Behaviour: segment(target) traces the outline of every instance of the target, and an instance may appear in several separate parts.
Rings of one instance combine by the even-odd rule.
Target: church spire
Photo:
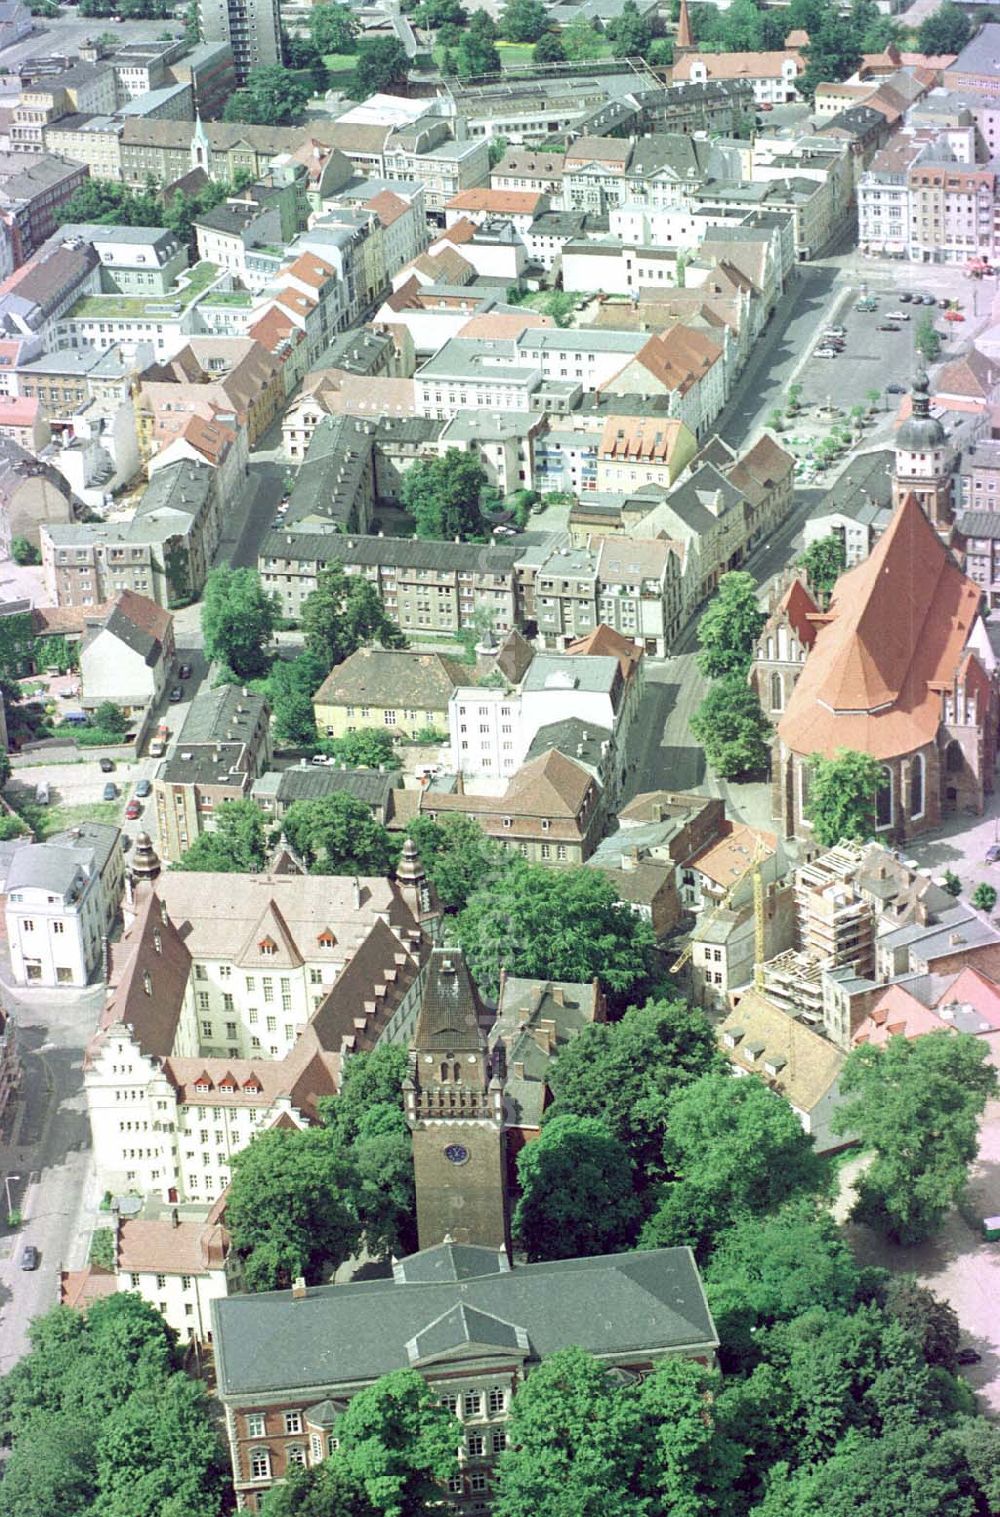
[[[680,4],[675,45],[675,51],[692,48],[694,44],[689,17],[687,0],[680,0]]]

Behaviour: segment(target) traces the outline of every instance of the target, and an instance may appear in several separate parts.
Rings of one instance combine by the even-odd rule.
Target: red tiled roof
[[[913,752],[935,739],[941,718],[941,686],[952,684],[958,673],[982,593],[959,569],[912,494],[905,499],[868,559],[839,578],[827,613],[778,726],[779,735],[793,753],[831,757],[838,748],[847,748],[885,759]]]
[[[462,191],[447,203],[446,210],[492,211],[498,213],[533,215],[547,198],[542,192],[528,191],[495,190],[483,187]]]

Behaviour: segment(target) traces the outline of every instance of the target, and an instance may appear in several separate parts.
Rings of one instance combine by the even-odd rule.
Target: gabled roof
[[[605,623],[600,623],[591,633],[568,644],[564,652],[572,655],[617,657],[624,680],[628,679],[643,657],[643,649],[635,642],[627,638]],[[627,542],[627,539],[603,539],[604,543],[615,541]]]
[[[273,967],[282,969],[302,967],[304,960],[277,904],[272,898],[266,904],[257,922],[250,932],[236,961],[246,967],[253,966]]]
[[[883,759],[911,752],[934,740],[940,721],[940,687],[952,684],[958,672],[981,598],[981,590],[963,574],[911,494],[903,502],[869,558],[839,578],[828,611],[778,726],[779,735],[794,753],[831,755],[841,746]]]
[[[411,1045],[419,1051],[445,1050],[457,1053],[464,1050],[480,1053],[485,1050],[486,1042],[482,1027],[484,1012],[476,986],[460,949],[434,948],[429,957],[420,1009]]]
[[[816,626],[810,618],[819,614],[819,609],[802,579],[795,577],[783,595],[769,621],[780,621],[782,614],[786,616],[800,643],[807,648],[811,648],[816,636]]]

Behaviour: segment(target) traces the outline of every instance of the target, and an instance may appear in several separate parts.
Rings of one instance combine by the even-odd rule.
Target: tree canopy
[[[347,1152],[332,1129],[316,1127],[303,1130],[271,1127],[234,1155],[226,1218],[236,1252],[241,1256],[248,1290],[255,1291],[289,1287],[298,1276],[312,1284],[322,1283],[328,1271],[341,1265],[359,1246],[361,1228],[352,1205],[352,1177]]]
[[[682,1001],[654,1000],[629,1008],[618,1022],[599,1022],[588,1025],[562,1049],[548,1073],[554,1101],[546,1115],[546,1122],[566,1112],[598,1119],[624,1147],[634,1163],[638,1183],[642,1186],[663,1173],[662,1152],[669,1100],[673,1092],[720,1063],[712,1027],[704,1013]]]
[[[402,766],[395,748],[392,733],[387,728],[359,728],[336,739],[326,739],[322,746],[326,752],[348,766],[383,768],[387,770],[397,770]]]
[[[374,93],[390,90],[393,86],[405,83],[408,76],[409,60],[405,49],[396,37],[380,37],[371,41],[359,55],[348,93],[354,100],[364,100]]]
[[[254,801],[246,799],[238,801],[223,802],[216,811],[214,829],[201,834],[172,867],[180,871],[255,873],[265,869],[268,851],[267,818]]]
[[[415,1370],[403,1369],[389,1374],[353,1395],[338,1425],[339,1455],[348,1472],[357,1479],[382,1517],[421,1517],[440,1508],[440,1485],[456,1472],[458,1432],[454,1416],[442,1407],[424,1377]]]
[[[809,588],[820,600],[823,605],[832,591],[837,580],[846,567],[846,556],[843,536],[836,532],[811,542],[798,561],[799,567],[805,569]]]
[[[757,1077],[735,1078],[727,1073],[708,1072],[673,1093],[668,1104],[664,1156],[667,1171],[676,1177],[662,1188],[660,1203],[643,1231],[643,1246],[689,1244],[704,1257],[718,1236],[743,1217],[767,1214],[799,1193],[815,1194],[819,1186],[821,1173],[812,1138],[805,1134],[793,1109]]]
[[[652,43],[652,30],[649,23],[640,13],[634,0],[626,0],[620,13],[616,18],[607,22],[605,29],[607,35],[614,44],[614,54],[615,58],[645,57]]]
[[[497,993],[501,968],[516,976],[586,982],[598,976],[613,1002],[618,1003],[646,982],[652,937],[650,926],[618,901],[613,883],[598,871],[582,868],[557,870],[515,861],[501,875],[471,896],[457,920],[457,936],[476,981],[489,996]]]
[[[280,742],[298,746],[314,746],[318,740],[312,698],[330,669],[323,659],[306,650],[292,659],[276,658],[260,687],[265,695],[272,710],[274,736]]]
[[[941,336],[934,324],[934,319],[930,314],[926,313],[919,318],[915,325],[913,333],[914,346],[927,363],[933,363],[940,355],[942,344]]]
[[[377,642],[387,648],[403,648],[407,643],[397,624],[388,616],[373,584],[361,575],[347,575],[339,562],[332,562],[319,573],[316,589],[303,602],[300,620],[307,650],[324,667],[324,674],[359,648]]]
[[[307,863],[312,874],[385,876],[393,869],[398,858],[399,844],[373,816],[366,804],[344,790],[325,796],[294,801],[282,818],[282,830],[292,846]]]
[[[838,1131],[853,1134],[874,1151],[874,1161],[855,1183],[858,1199],[853,1214],[899,1242],[918,1243],[933,1234],[961,1192],[978,1149],[978,1124],[987,1100],[997,1090],[997,1075],[980,1040],[967,1033],[939,1032],[917,1038],[891,1037],[885,1046],[861,1045],[850,1052],[839,1081],[844,1102],[834,1118]]]
[[[224,1487],[224,1455],[209,1417],[204,1388],[181,1371],[171,1332],[158,1312],[135,1294],[121,1293],[91,1303],[85,1315],[59,1305],[33,1321],[28,1328],[30,1350],[0,1382],[0,1437],[13,1445],[3,1473],[3,1509],[6,1517],[208,1517],[219,1517]]]
[[[508,0],[502,13],[501,28],[504,39],[520,43],[535,43],[548,31],[550,19],[542,0]]]
[[[462,910],[472,895],[506,867],[508,860],[501,847],[484,832],[473,817],[455,814],[434,821],[418,815],[409,825],[409,833],[419,853],[426,873],[442,906],[451,911]]]
[[[730,675],[746,675],[752,663],[755,645],[766,619],[758,603],[758,591],[753,576],[744,572],[733,571],[721,576],[716,593],[702,614],[698,628],[699,651],[697,658],[699,670],[710,679],[718,679]]]
[[[419,459],[404,475],[400,491],[401,504],[414,516],[417,537],[444,540],[482,538],[486,529],[480,511],[480,495],[486,484],[486,475],[475,456],[450,447],[442,457]]]
[[[211,570],[206,580],[202,598],[201,621],[205,649],[209,658],[217,661],[238,678],[249,678],[264,674],[268,663],[265,647],[273,635],[279,613],[278,598],[265,592],[256,569],[221,566]]]
[[[822,847],[829,848],[843,841],[863,841],[875,832],[877,792],[885,782],[882,766],[871,755],[840,748],[830,760],[815,754],[811,760],[805,811],[813,827],[814,840]]]
[[[546,1122],[538,1138],[521,1149],[516,1160],[520,1195],[513,1218],[513,1232],[531,1261],[580,1257],[626,1250],[633,1245],[639,1224],[639,1209],[633,1191],[632,1163],[624,1147],[598,1119],[565,1114]]]
[[[713,683],[690,719],[690,729],[697,742],[703,747],[708,764],[720,779],[734,779],[766,769],[770,756],[771,725],[763,712],[758,695],[741,674],[732,674]]]
[[[358,26],[356,19],[348,6],[343,4],[324,4],[315,5],[309,13],[309,28],[311,40],[320,55],[343,54],[355,51]]]
[[[298,117],[311,94],[311,89],[301,81],[296,72],[279,64],[271,64],[251,70],[243,87],[235,91],[226,102],[222,119],[228,122],[267,125],[289,125]]]
[[[945,1],[926,16],[920,25],[917,36],[920,51],[928,55],[937,55],[959,53],[970,39],[972,26],[965,12],[950,0]]]

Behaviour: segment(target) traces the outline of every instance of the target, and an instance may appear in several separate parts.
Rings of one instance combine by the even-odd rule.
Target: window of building
[[[470,1490],[478,1493],[485,1492],[488,1488],[488,1479],[486,1471],[473,1471],[470,1476]]]
[[[463,1413],[465,1417],[475,1417],[481,1415],[483,1398],[481,1392],[466,1392],[463,1397]]]
[[[306,1453],[305,1448],[301,1445],[289,1445],[286,1451],[287,1461],[290,1466],[297,1466],[304,1467],[306,1464]]]
[[[485,1435],[478,1433],[472,1433],[467,1436],[466,1443],[467,1454],[471,1457],[482,1457],[485,1451]]]
[[[911,820],[916,820],[924,816],[925,802],[925,757],[921,754],[916,754],[911,762],[909,790],[909,808]]]
[[[251,1480],[269,1480],[271,1475],[270,1456],[268,1449],[257,1448],[250,1451],[249,1459],[250,1475]]]
[[[883,765],[882,778],[876,797],[876,829],[883,830],[890,828],[893,824],[894,808],[894,784],[892,770]]]
[[[493,1387],[488,1394],[488,1407],[491,1415],[495,1415],[504,1412],[506,1408],[506,1393],[503,1388]]]
[[[156,1283],[159,1290],[165,1289],[166,1285],[166,1275],[162,1273],[158,1273],[156,1277]]]
[[[323,1444],[321,1435],[313,1433],[310,1439],[310,1445],[312,1457],[315,1462],[321,1462],[323,1458]]]
[[[286,1434],[295,1434],[301,1432],[301,1413],[297,1410],[293,1411],[286,1411],[284,1415],[284,1429]]]
[[[507,1443],[507,1435],[502,1429],[492,1432],[491,1439],[492,1454],[497,1454],[501,1453],[505,1450]]]
[[[453,1414],[457,1414],[458,1406],[458,1397],[451,1393],[442,1395],[439,1399],[441,1406]]]
[[[130,1275],[130,1285],[132,1290],[138,1290],[140,1286],[140,1275],[136,1272],[132,1272]]]

